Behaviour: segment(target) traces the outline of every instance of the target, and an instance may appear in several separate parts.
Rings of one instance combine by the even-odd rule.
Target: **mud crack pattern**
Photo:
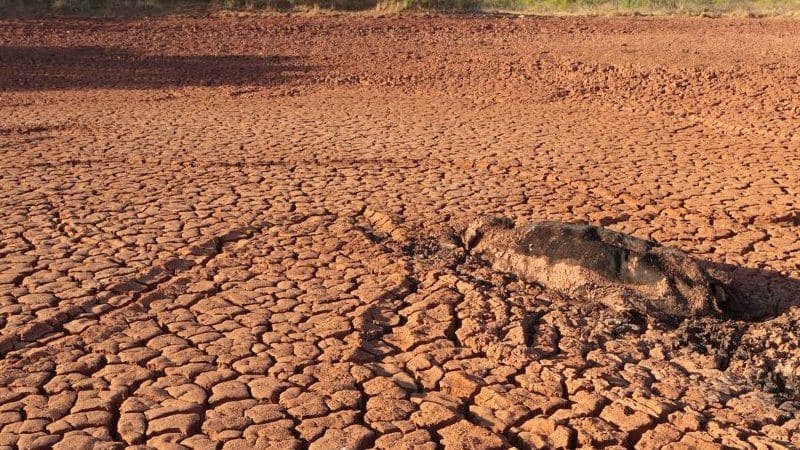
[[[0,211],[0,448],[312,449],[521,448],[794,448],[800,445],[799,258],[800,95],[796,20],[605,19],[417,16],[174,18],[110,20],[0,20]],[[728,320],[693,320],[672,326],[574,301],[494,271],[462,248],[458,229],[481,214],[505,215],[519,221],[584,220],[684,249],[732,271],[748,298]]]

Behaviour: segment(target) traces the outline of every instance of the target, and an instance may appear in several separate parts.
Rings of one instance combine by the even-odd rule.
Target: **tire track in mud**
[[[537,334],[530,325],[522,326],[523,318],[517,318],[520,323],[514,324],[512,319],[506,331],[498,330],[493,332],[480,327],[464,335],[462,327],[464,319],[472,317],[484,310],[483,304],[508,301],[506,295],[499,297],[491,291],[499,289],[489,281],[476,279],[472,274],[475,268],[475,261],[465,264],[465,251],[457,247],[460,241],[451,229],[444,232],[451,236],[428,237],[420,230],[413,233],[393,215],[367,207],[361,214],[371,226],[364,232],[373,240],[379,240],[378,245],[389,246],[399,258],[409,259],[408,265],[414,267],[414,279],[425,280],[415,284],[415,289],[406,291],[402,298],[412,295],[423,297],[431,294],[430,279],[449,278],[450,300],[449,324],[441,333],[416,335],[412,327],[410,342],[404,328],[415,325],[425,325],[425,320],[418,319],[411,323],[409,314],[402,311],[413,310],[412,316],[426,309],[435,309],[443,306],[434,302],[422,302],[426,306],[413,308],[414,303],[404,302],[391,309],[400,313],[400,318],[396,325],[386,328],[371,337],[385,340],[394,351],[382,357],[412,354],[418,349],[444,338],[461,348],[470,349],[476,356],[515,366],[515,370],[505,376],[505,381],[513,383],[514,377],[522,374],[526,365],[542,357],[554,357],[559,351],[557,341],[550,350],[544,352],[527,348],[526,336]],[[480,390],[476,390],[461,402],[454,415],[449,419],[440,422],[430,429],[439,436],[438,443],[442,445],[440,430],[454,426],[460,421],[468,421],[477,426],[493,426],[473,410],[483,408],[476,404],[476,397],[482,394]],[[515,445],[527,448],[522,439],[510,429],[544,412],[551,414],[558,409],[544,411],[529,411],[516,419],[501,434],[505,445]],[[500,291],[506,290],[505,284],[514,281],[505,277],[500,277]],[[412,372],[419,385],[424,385],[425,381]],[[398,300],[393,289],[387,293],[388,297]],[[512,334],[519,338],[510,342],[506,339]],[[438,382],[428,388],[441,388]]]

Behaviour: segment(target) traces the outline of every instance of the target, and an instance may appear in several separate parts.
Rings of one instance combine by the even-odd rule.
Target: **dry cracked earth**
[[[524,18],[506,16],[270,16],[262,17],[0,20],[0,449],[246,449],[730,448],[800,448],[800,151],[800,22],[786,19]],[[520,223],[545,219],[591,222],[681,248],[733,273],[745,297],[721,317],[669,324],[569,299],[495,271],[460,245],[458,234],[465,224],[483,214],[505,215]]]

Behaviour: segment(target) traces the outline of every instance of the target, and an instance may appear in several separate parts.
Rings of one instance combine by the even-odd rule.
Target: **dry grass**
[[[799,15],[800,11],[800,1],[796,0],[482,0],[483,9],[514,12],[523,12],[545,14],[577,14],[582,15],[605,14],[629,14],[638,13],[642,14],[663,15],[677,14],[682,15],[701,15],[720,16],[724,15],[761,16]]]
[[[660,15],[702,15],[719,16],[723,15],[762,16],[800,16],[800,0],[0,0],[0,16],[59,15],[129,15],[197,12],[208,13],[224,11],[284,11],[288,10],[307,11],[330,10],[376,10],[384,12],[397,12],[409,10],[470,11],[503,12],[558,15],[563,14],[589,15],[637,14]]]

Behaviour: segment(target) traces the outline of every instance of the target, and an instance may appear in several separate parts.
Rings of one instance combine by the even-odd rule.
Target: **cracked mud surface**
[[[800,184],[800,90],[796,20],[576,19],[441,17],[270,17],[262,18],[0,21],[0,226],[0,448],[37,448],[532,448],[545,447],[698,448],[791,448],[800,446],[800,305]],[[492,270],[459,247],[454,231],[481,214],[505,215],[517,221],[584,220],[682,249],[731,271],[750,300],[732,306],[736,319],[697,319],[670,326],[568,299]]]

